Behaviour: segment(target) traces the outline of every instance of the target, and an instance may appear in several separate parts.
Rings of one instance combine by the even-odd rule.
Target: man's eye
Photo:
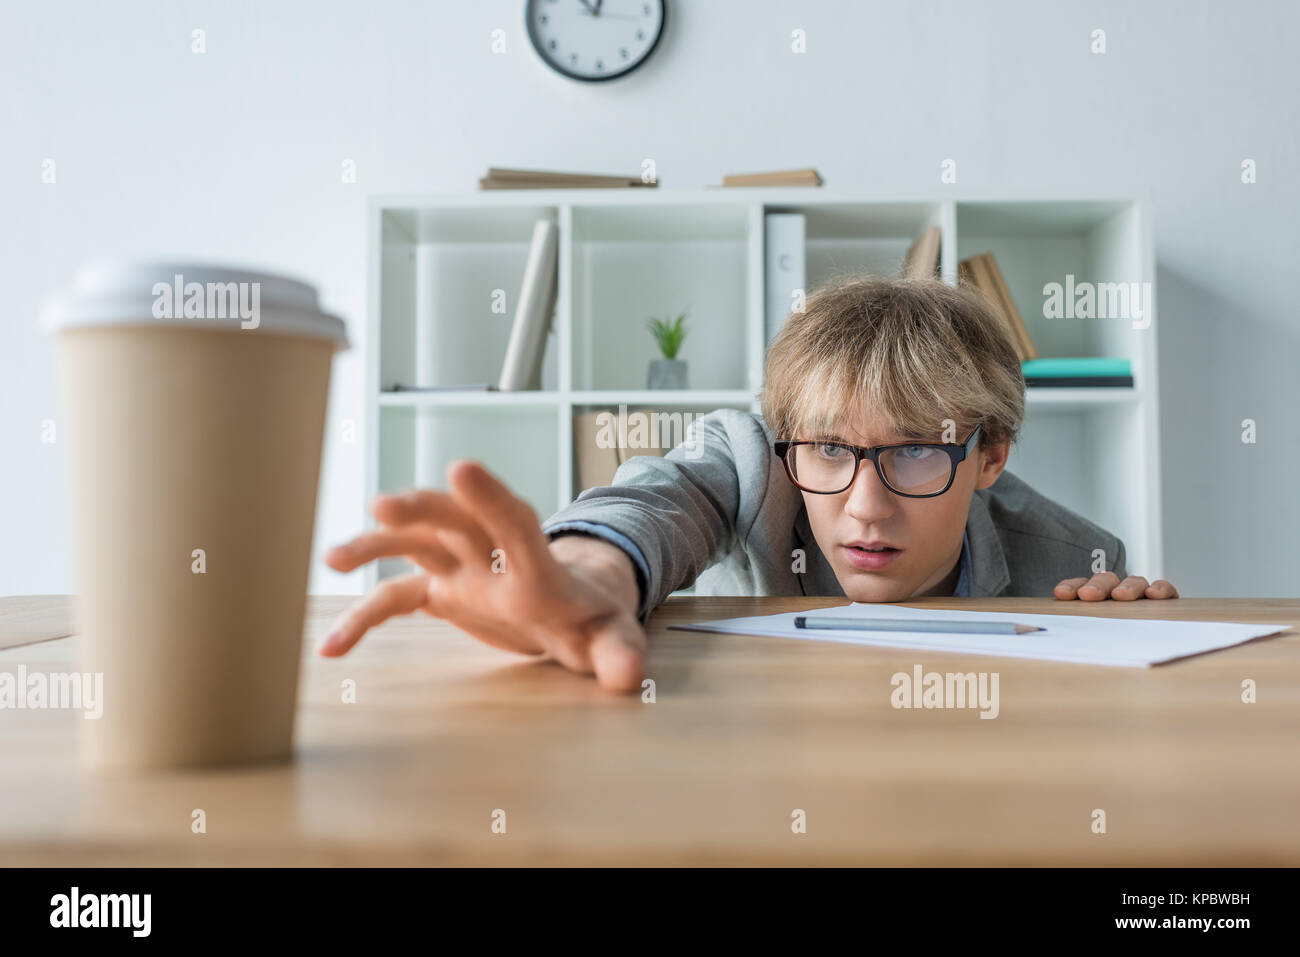
[[[935,450],[925,446],[916,445],[903,447],[899,451],[903,457],[914,460],[921,460],[932,454]]]
[[[845,449],[839,446],[824,444],[817,444],[814,447],[818,455],[823,458],[830,459],[843,457],[851,454]]]

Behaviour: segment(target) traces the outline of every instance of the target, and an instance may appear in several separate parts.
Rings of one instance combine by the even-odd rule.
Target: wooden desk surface
[[[143,775],[91,775],[78,769],[75,712],[0,710],[0,864],[29,865],[955,864],[1300,865],[1300,636],[1292,632],[1154,669],[1113,668],[664,630],[669,623],[826,607],[829,599],[675,598],[653,615],[648,675],[656,681],[656,703],[611,694],[556,665],[491,649],[425,615],[389,622],[343,659],[317,659],[309,649],[352,598],[329,596],[310,600],[294,762],[248,769]],[[1074,603],[1035,599],[932,599],[911,604],[981,610],[1300,623],[1300,600],[1210,600]],[[919,663],[927,670],[999,672],[1000,715],[988,721],[973,710],[895,710],[890,703],[890,677]],[[74,668],[76,637],[0,650],[0,671]],[[66,596],[0,598],[0,620],[70,613]],[[1258,685],[1258,704],[1241,703],[1241,684],[1248,677]],[[357,704],[341,703],[341,682],[357,681]],[[206,811],[207,834],[190,833],[194,808]],[[1090,831],[1095,808],[1107,811],[1107,834]],[[806,811],[807,833],[792,834],[791,813]],[[493,810],[506,811],[506,835],[491,832]]]

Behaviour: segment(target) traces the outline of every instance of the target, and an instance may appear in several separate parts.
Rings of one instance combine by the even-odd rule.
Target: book
[[[966,276],[977,291],[984,297],[1000,320],[1018,355],[1022,361],[1029,358],[1002,305],[999,291],[995,287],[991,276],[987,271],[981,257],[975,256],[963,261],[959,266],[959,279],[961,275],[961,265],[966,268]]]
[[[497,388],[502,391],[536,390],[541,388],[541,368],[547,338],[556,304],[558,231],[555,223],[546,218],[535,222],[533,237],[517,302],[515,315]]]
[[[1022,371],[1027,385],[1041,388],[1134,387],[1130,359],[1119,357],[1052,357],[1035,359],[1022,362]]]
[[[973,287],[982,294],[1002,321],[1012,343],[1022,361],[1037,358],[1037,351],[1020,314],[1006,287],[992,253],[983,253],[963,260],[959,264],[958,276],[961,283]]]
[[[1006,315],[1024,350],[1024,359],[1037,359],[1037,351],[1023,319],[1011,295],[992,252],[981,255],[986,271],[991,278]]]
[[[724,176],[722,186],[727,187],[776,186],[822,186],[823,180],[814,168],[742,174],[729,174]]]
[[[902,272],[903,278],[935,278],[939,270],[941,235],[941,229],[937,226],[929,226],[912,244],[905,255]]]
[[[663,444],[662,430],[653,427],[656,420],[656,411],[639,408],[630,412],[623,406],[621,410],[603,409],[577,413],[573,415],[575,474],[579,490],[611,485],[619,466],[635,456],[642,455],[664,456],[672,447]]]
[[[978,271],[974,258],[959,261],[958,276],[959,284],[973,289],[983,297],[1000,321],[1019,358],[1022,362],[1027,358],[1018,337],[1012,330],[999,301],[991,287],[991,278],[986,276],[981,266]]]
[[[1099,376],[1081,377],[1037,377],[1025,376],[1026,387],[1040,388],[1133,388],[1134,380],[1132,376],[1125,376],[1103,377]]]
[[[767,213],[765,217],[765,323],[766,341],[769,346],[791,313],[794,303],[794,291],[806,289],[805,243],[806,225],[804,213]]]
[[[478,185],[481,191],[492,190],[570,189],[588,189],[646,187],[658,187],[658,182],[645,183],[629,180],[617,182],[576,180],[570,181],[502,181],[480,178]]]
[[[592,411],[573,414],[573,447],[575,459],[575,475],[578,491],[610,485],[620,463],[617,447],[602,447],[599,441],[601,429],[601,416],[607,413],[600,411]]]
[[[657,182],[645,182],[638,176],[626,176],[515,169],[491,167],[486,176],[479,179],[479,189],[589,188],[612,188],[657,187]]]
[[[409,385],[398,382],[393,384],[390,392],[443,392],[466,391],[497,391],[498,385],[486,382],[457,385],[423,386]]]

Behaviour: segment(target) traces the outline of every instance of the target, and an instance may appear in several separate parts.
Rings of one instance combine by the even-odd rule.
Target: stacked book
[[[658,187],[657,181],[646,182],[639,176],[632,177],[613,175],[574,173],[502,168],[489,168],[487,175],[479,179],[479,190],[498,189],[562,189]]]
[[[1021,315],[1009,291],[993,254],[985,252],[959,262],[959,280],[966,285],[974,286],[992,306],[1003,322],[1022,361],[1036,359],[1038,354]]]
[[[724,176],[723,187],[791,186],[822,186],[823,180],[814,168],[742,174],[731,174]]]
[[[1040,358],[1022,362],[1022,370],[1027,386],[1040,388],[1047,387],[1063,388],[1072,387],[1118,387],[1133,388],[1134,382],[1129,359],[1105,357],[1066,357],[1062,358]]]

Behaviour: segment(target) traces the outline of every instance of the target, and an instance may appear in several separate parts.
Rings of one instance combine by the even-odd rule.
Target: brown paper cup
[[[233,328],[205,329],[198,325],[100,324],[58,332],[78,588],[77,612],[82,671],[102,675],[102,718],[77,722],[84,728],[84,757],[95,767],[164,768],[283,759],[290,756],[330,371],[337,343],[326,338]]]

